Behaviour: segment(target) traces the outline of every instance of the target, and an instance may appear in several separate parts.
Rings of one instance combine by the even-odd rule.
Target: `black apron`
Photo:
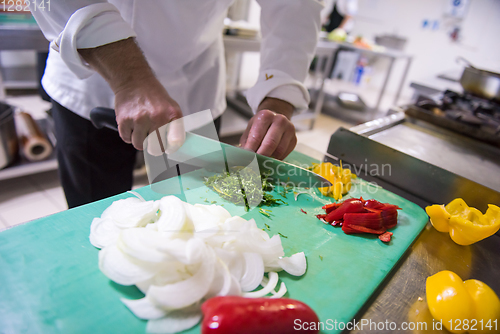
[[[334,6],[334,7],[329,17],[329,20],[325,26],[326,31],[329,33],[340,26],[344,18],[345,17],[338,12],[336,2]]]

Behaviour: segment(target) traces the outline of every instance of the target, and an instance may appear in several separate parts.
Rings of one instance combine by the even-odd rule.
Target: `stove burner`
[[[441,101],[437,102],[421,96],[417,101],[416,106],[432,112],[436,115],[446,117],[481,129],[489,133],[495,134],[499,133],[500,125],[500,104],[496,101],[484,99],[470,94],[461,94],[448,90],[443,93]]]
[[[406,113],[413,117],[419,118],[437,125],[448,128],[466,135],[500,146],[500,104],[499,102],[478,97],[471,94],[461,94],[448,90],[443,93],[441,100],[436,101],[424,96],[419,96],[414,106],[407,106]]]

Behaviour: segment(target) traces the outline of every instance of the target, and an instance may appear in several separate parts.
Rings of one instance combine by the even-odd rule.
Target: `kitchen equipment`
[[[460,82],[465,92],[473,94],[486,99],[494,99],[500,102],[500,73],[497,73],[479,69],[475,67],[463,57],[458,57],[456,62],[461,62],[467,65],[464,70],[460,79]]]
[[[471,94],[461,94],[448,90],[441,94],[441,98],[437,101],[432,100],[424,97],[419,97],[415,104],[409,105],[403,107],[407,115],[432,123],[482,141],[486,142],[495,146],[500,147],[500,103],[495,100],[487,100]]]
[[[382,46],[387,47],[387,48],[396,50],[403,51],[405,47],[407,42],[407,38],[402,37],[395,35],[389,34],[385,34],[383,35],[375,36],[375,43]]]
[[[21,151],[26,159],[30,161],[39,161],[47,159],[51,154],[53,149],[50,143],[30,114],[23,112],[16,113],[16,120],[18,136],[20,141]]]
[[[138,289],[114,284],[98,270],[98,250],[90,245],[88,238],[91,219],[100,215],[113,201],[131,196],[127,194],[121,194],[28,223],[0,233],[0,266],[2,270],[0,277],[0,331],[14,332],[107,333],[145,333],[146,322],[138,319],[123,305],[119,298],[137,299],[143,296]],[[321,209],[323,202],[314,199],[308,195],[300,195],[295,201],[293,192],[288,193],[285,200],[288,204],[271,208],[271,219],[254,210],[247,213],[240,207],[224,201],[214,192],[200,186],[204,171],[198,170],[185,175],[184,184],[187,193],[192,193],[193,203],[205,204],[212,201],[222,204],[232,214],[241,214],[246,219],[254,218],[261,229],[268,223],[271,235],[281,233],[285,255],[305,251],[308,267],[306,274],[299,278],[282,273],[281,280],[287,285],[289,297],[304,301],[317,312],[321,321],[348,322],[352,319],[390,272],[426,224],[428,218],[424,211],[416,205],[388,191],[361,180],[353,186],[350,195],[355,197],[372,198],[401,206],[399,225],[395,228],[393,241],[389,244],[384,244],[374,235],[347,235],[338,228],[325,225],[314,216],[325,211]],[[306,165],[318,161],[293,151],[286,160]],[[161,198],[149,186],[135,190],[147,200]],[[198,326],[185,333],[199,333]],[[339,328],[324,331],[339,334]],[[162,181],[171,185],[173,179]],[[276,191],[273,196],[281,197]]]
[[[202,168],[217,172],[223,172],[237,166],[251,166],[260,170],[260,172],[278,181],[301,187],[320,187],[331,186],[330,182],[321,176],[306,169],[289,163],[268,157],[191,133],[187,131],[185,143],[175,152],[168,155],[164,153],[161,157],[154,157],[144,150],[145,159],[148,172],[148,177],[154,190],[164,194],[169,190],[158,185],[153,185],[160,181],[173,176],[179,176],[198,168]],[[94,108],[90,114],[93,124],[98,128],[106,127],[117,130],[116,120],[114,110],[107,108]],[[177,185],[175,189],[182,190]],[[171,172],[173,168],[175,174]]]
[[[15,125],[14,114],[14,110],[10,105],[0,102],[0,169],[4,168],[14,161],[18,156],[18,142],[16,130]]]

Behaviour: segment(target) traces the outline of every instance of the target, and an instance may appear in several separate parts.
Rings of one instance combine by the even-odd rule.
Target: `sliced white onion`
[[[286,294],[287,290],[286,286],[284,282],[281,282],[280,288],[278,292],[276,292],[272,291],[272,296],[269,298],[280,298],[284,296]]]
[[[262,258],[259,254],[253,253],[243,253],[245,261],[245,269],[242,277],[240,283],[242,291],[251,291],[258,287],[261,281],[264,274],[264,264]]]
[[[185,207],[188,218],[193,225],[195,231],[200,233],[200,237],[208,237],[218,232],[220,228],[219,225],[222,225],[221,218],[218,216],[213,214],[207,206],[199,204],[193,205],[186,205]]]
[[[147,294],[147,291],[152,284],[154,277],[153,277],[149,279],[141,282],[138,282],[135,284],[138,289],[144,294]]]
[[[215,255],[212,249],[207,248],[205,259],[202,262],[197,272],[191,277],[177,283],[160,286],[153,285],[149,287],[147,295],[149,297],[157,304],[167,309],[180,309],[192,304],[202,299],[207,293],[212,283],[214,275]]]
[[[220,266],[222,274],[222,282],[223,282],[222,286],[220,290],[216,295],[219,296],[226,296],[229,292],[231,288],[232,283],[232,279],[231,274],[227,266],[224,262],[219,259],[218,258],[218,262],[220,263]]]
[[[163,334],[178,333],[188,329],[196,325],[201,319],[202,315],[201,311],[188,311],[178,310],[169,313],[167,317],[162,318],[154,320],[149,320],[146,329],[146,333],[157,334]]]
[[[223,207],[219,205],[212,204],[210,205],[196,204],[193,206],[198,207],[203,207],[212,215],[217,217],[219,221],[218,224],[223,224],[227,219],[231,218],[231,214]]]
[[[109,218],[115,221],[116,225],[121,228],[141,227],[151,222],[155,221],[157,217],[158,203],[151,201],[144,202],[136,197],[131,197],[124,199],[118,200],[112,203],[111,206],[106,209],[101,216],[101,218]]]
[[[135,196],[141,200],[141,201],[146,202],[146,201],[139,193],[135,191],[130,190],[126,192],[129,193]]]
[[[269,275],[269,279],[266,285],[260,290],[249,292],[244,293],[243,295],[244,297],[255,298],[262,297],[273,291],[276,286],[278,282],[279,277],[277,273],[275,272],[269,272],[268,275]]]
[[[277,261],[281,268],[291,275],[296,276],[301,276],[305,274],[307,266],[306,258],[304,252],[293,254],[293,255],[289,257],[285,257],[281,258]]]
[[[247,221],[241,217],[239,216],[235,216],[230,218],[227,218],[223,225],[223,230],[226,232],[231,232],[233,233],[240,232]]]
[[[216,255],[219,259],[225,263],[229,270],[231,275],[235,277],[238,281],[242,278],[245,268],[245,260],[242,254],[235,252],[231,252],[218,248],[214,248]]]
[[[161,212],[160,216],[157,222],[158,227],[158,231],[165,232],[171,237],[175,236],[184,231],[189,227],[185,226],[186,220],[186,214],[183,203],[180,199],[175,196],[166,196],[161,199],[159,204],[159,208]]]
[[[201,318],[201,301],[217,295],[243,295],[249,297],[260,297],[272,294],[271,298],[281,298],[288,290],[283,282],[276,293],[275,289],[279,278],[275,271],[283,270],[293,275],[304,275],[307,265],[304,253],[298,253],[285,258],[280,236],[276,235],[271,238],[266,232],[259,229],[253,219],[247,221],[239,216],[231,217],[228,211],[217,205],[193,205],[183,202],[175,196],[167,196],[158,201],[146,201],[138,194],[132,193],[139,198],[129,198],[115,202],[92,222],[89,239],[94,246],[102,248],[99,254],[99,267],[108,278],[122,285],[135,285],[147,296],[137,300],[122,299],[123,303],[139,318],[148,320],[147,331],[151,333],[172,333],[187,329],[195,325]],[[263,289],[254,291],[261,284]],[[268,278],[263,275],[269,271]]]
[[[139,260],[158,263],[169,261],[173,259],[168,253],[157,250],[160,246],[169,241],[156,231],[143,228],[131,228],[123,230],[118,239],[117,244],[118,248],[123,252],[128,255]]]
[[[158,307],[154,304],[152,302],[149,298],[145,297],[137,300],[132,300],[121,298],[121,300],[130,310],[134,315],[141,319],[149,320],[153,319],[157,319],[165,317],[168,312]]]
[[[115,244],[104,248],[99,251],[99,269],[109,278],[119,284],[127,286],[135,284],[146,280],[154,276],[159,269],[159,268],[147,263],[138,261],[133,261],[122,252],[118,248]]]
[[[116,243],[116,242],[121,231],[121,229],[115,225],[115,223],[112,219],[100,218],[94,218],[91,225],[91,231],[89,239],[92,245],[98,248],[102,248]]]

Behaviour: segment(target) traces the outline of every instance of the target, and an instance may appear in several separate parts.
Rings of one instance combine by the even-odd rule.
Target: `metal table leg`
[[[394,105],[397,105],[399,99],[407,77],[412,61],[412,57],[408,57],[406,67],[399,87],[394,101]]]
[[[378,111],[382,100],[383,96],[385,93],[387,86],[393,67],[395,59],[394,57],[391,57],[389,67],[381,90],[375,107],[375,111]]]
[[[329,69],[330,69],[333,63],[334,57],[336,50],[334,50],[326,58],[326,62],[322,75],[321,79],[321,83],[317,94],[314,111],[314,118],[311,118],[310,129],[312,129],[315,121],[321,112],[324,100],[324,85],[325,81],[328,76]],[[319,65],[319,61],[315,69],[317,72]],[[324,59],[322,63],[325,63]]]

